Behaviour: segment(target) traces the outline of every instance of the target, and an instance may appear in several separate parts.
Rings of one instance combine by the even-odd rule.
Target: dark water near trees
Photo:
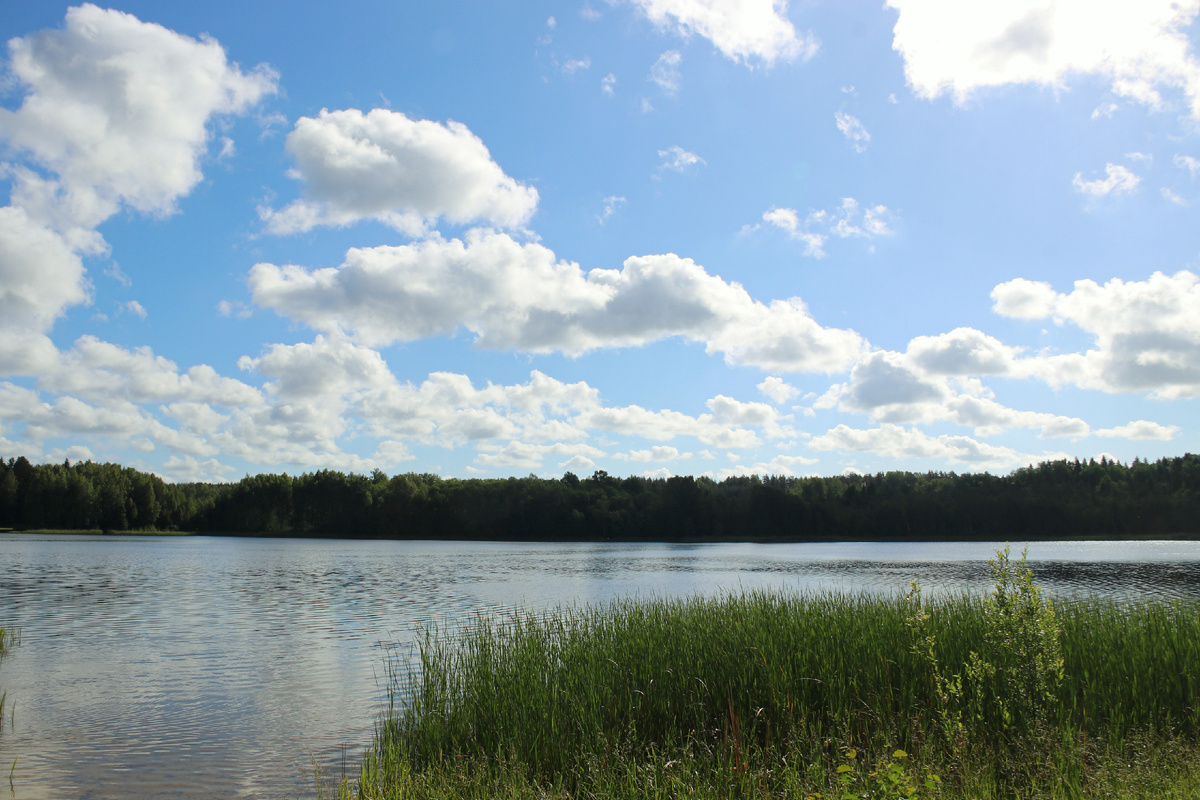
[[[0,663],[0,689],[8,695],[0,737],[0,798],[312,797],[313,763],[335,778],[343,760],[351,771],[386,698],[388,659],[408,656],[413,632],[428,624],[467,621],[474,613],[604,602],[618,596],[675,596],[771,587],[793,590],[903,591],[914,577],[931,591],[987,590],[987,560],[1001,543],[751,545],[522,544],[152,537],[79,537],[0,534],[0,626],[22,627],[22,643]],[[1029,554],[1038,582],[1056,598],[1084,591],[1122,597],[1200,597],[1200,543],[1189,542],[1032,543]],[[4,778],[15,758],[11,795]]]

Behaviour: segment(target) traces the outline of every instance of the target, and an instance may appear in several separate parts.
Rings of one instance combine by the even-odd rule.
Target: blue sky
[[[582,474],[830,474],[898,469],[1002,472],[1056,457],[1155,458],[1197,450],[1200,383],[1200,1],[1127,3],[894,0],[886,4],[747,0],[594,0],[516,3],[129,2],[113,9],[33,1],[5,9],[0,130],[0,455],[121,461],[175,480],[229,480],[264,471],[434,472],[456,477]]]

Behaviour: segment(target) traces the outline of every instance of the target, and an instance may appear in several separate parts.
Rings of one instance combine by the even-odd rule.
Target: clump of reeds
[[[0,627],[0,655],[4,654],[12,647],[20,643],[20,629]]]
[[[854,777],[857,796],[889,797],[870,782],[901,774],[916,798],[953,786],[974,796],[1037,795],[1041,786],[1085,787],[1101,761],[1124,755],[1130,741],[1174,742],[1193,754],[1200,727],[1200,602],[1122,604],[1082,599],[1054,608],[1036,593],[1023,563],[1013,569],[1001,553],[1012,603],[1004,605],[1000,583],[993,595],[893,596],[758,591],[715,598],[624,600],[605,606],[479,617],[463,628],[427,631],[420,644],[420,665],[397,677],[393,699],[357,782],[341,790],[362,797],[420,796],[655,797],[800,797],[839,789],[839,779]],[[1032,679],[1026,651],[1043,654]],[[1027,697],[1026,684],[1036,678],[1039,697]]]
[[[0,627],[0,658],[7,654],[10,648],[20,643],[20,629]],[[7,700],[7,695],[6,691],[0,691],[0,731],[3,731],[4,713]]]

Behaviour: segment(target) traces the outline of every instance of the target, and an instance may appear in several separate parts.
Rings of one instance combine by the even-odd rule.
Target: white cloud
[[[658,155],[662,160],[659,166],[659,171],[669,170],[680,173],[685,173],[692,168],[698,165],[706,164],[705,160],[694,153],[688,151],[677,145],[672,145],[666,149],[658,151]]]
[[[774,408],[767,404],[754,402],[744,402],[722,395],[718,395],[706,402],[706,406],[711,410],[718,421],[736,425],[763,428],[773,426],[777,421],[778,415]]]
[[[591,61],[589,57],[585,57],[581,59],[569,59],[563,64],[562,68],[563,74],[571,75],[579,71],[590,69]]]
[[[626,198],[622,196],[614,196],[616,195],[603,198],[603,208],[597,219],[603,226],[626,202]]]
[[[61,463],[65,460],[69,460],[73,462],[90,461],[96,458],[94,453],[86,446],[74,445],[61,450],[57,448],[45,454],[42,463]]]
[[[812,448],[823,451],[841,450],[870,453],[891,460],[923,458],[966,464],[981,468],[1010,468],[1042,458],[1031,458],[1006,447],[989,445],[965,436],[931,436],[917,429],[909,429],[893,424],[885,424],[873,429],[856,429],[842,424],[808,441]]]
[[[1102,104],[1092,111],[1091,120],[1096,120],[1102,117],[1111,118],[1116,111],[1120,108],[1118,104],[1112,102],[1108,102]]]
[[[608,96],[613,96],[615,92],[615,85],[617,81],[615,74],[609,73],[601,79],[601,91]]]
[[[1004,317],[1028,320],[1042,319],[1051,316],[1060,297],[1049,283],[1018,278],[996,286],[990,295],[994,302],[992,310]]]
[[[1200,280],[1192,272],[1182,271],[1170,277],[1158,271],[1145,281],[1111,280],[1102,286],[1090,280],[1076,281],[1072,292],[1060,295],[1047,284],[1019,278],[996,286],[992,293],[995,311],[1005,316],[1030,320],[1052,317],[1057,321],[1070,322],[1093,335],[1096,346],[1085,353],[1039,356],[1022,360],[1023,370],[1054,385],[1069,384],[1112,392],[1147,392],[1162,398],[1192,397],[1200,395]]]
[[[89,301],[89,296],[84,280],[84,267],[81,259],[61,235],[31,219],[21,207],[8,206],[0,208],[0,319],[4,327],[38,332],[47,331],[67,306]]]
[[[1090,181],[1084,181],[1081,173],[1076,173],[1073,182],[1074,187],[1081,193],[1097,197],[1106,196],[1110,194],[1122,194],[1134,191],[1140,183],[1140,178],[1124,166],[1107,163],[1105,169],[1107,178]]]
[[[739,464],[730,468],[720,470],[717,477],[721,479],[733,476],[746,475],[785,475],[790,476],[796,474],[796,468],[817,463],[817,459],[800,456],[781,455],[777,455],[767,462],[761,462],[748,466]]]
[[[663,93],[672,96],[676,95],[679,89],[681,78],[679,67],[682,58],[680,52],[673,50],[668,50],[661,54],[652,66],[648,78],[657,85]]]
[[[79,338],[70,350],[62,352],[57,366],[40,377],[39,386],[47,391],[75,396],[102,403],[117,399],[134,403],[190,401],[230,406],[240,406],[259,403],[261,399],[258,390],[239,381],[219,375],[208,365],[195,365],[182,373],[172,361],[156,355],[146,346],[132,351],[85,334]]]
[[[871,140],[871,136],[862,123],[856,117],[838,110],[835,114],[835,121],[839,130],[851,144],[857,152],[861,153],[865,151]]]
[[[866,356],[852,369],[849,382],[834,385],[816,402],[817,406],[866,415],[875,421],[889,423],[929,423],[946,421],[972,428],[976,436],[992,436],[1013,428],[1037,429],[1043,438],[1079,438],[1089,435],[1090,427],[1081,419],[1041,412],[1021,411],[1006,407],[992,399],[991,391],[976,379],[968,377],[973,374],[1026,374],[1025,367],[1015,360],[1018,352],[977,331],[963,328],[937,337],[918,337],[911,342],[907,353],[876,351]]]
[[[1148,420],[1138,420],[1125,425],[1096,431],[1096,435],[1100,436],[1136,440],[1144,440],[1167,441],[1174,439],[1181,429],[1177,426],[1165,426]]]
[[[1194,178],[1200,175],[1200,159],[1186,155],[1176,155],[1173,160],[1174,165],[1182,169],[1186,169],[1192,178]]]
[[[539,445],[520,442],[511,442],[503,446],[491,444],[481,445],[474,463],[488,467],[512,469],[537,469],[541,467],[545,459],[552,455],[569,457],[558,465],[561,469],[590,469],[579,465],[586,462],[594,466],[594,459],[606,456],[603,451],[589,445],[567,445],[563,444]],[[576,467],[568,466],[574,462]]]
[[[1101,10],[1090,0],[1062,0],[1049,4],[1036,0],[963,4],[950,0],[888,0],[888,5],[898,10],[893,46],[904,58],[907,81],[918,96],[932,98],[948,92],[960,103],[980,89],[1008,84],[1031,84],[1060,88],[1073,76],[1096,75],[1110,82],[1115,93],[1157,109],[1164,104],[1163,90],[1183,93],[1194,117],[1200,118],[1200,67],[1186,31],[1200,8],[1198,0],[1143,0],[1139,2],[1105,4]]]
[[[627,436],[634,436],[655,441],[668,441],[680,436],[694,437],[704,444],[725,449],[754,447],[761,442],[754,430],[722,423],[712,415],[707,414],[694,417],[671,410],[652,411],[636,405],[622,407],[594,408],[579,414],[579,424],[589,429],[599,429]]]
[[[690,459],[693,454],[689,452],[683,453],[673,446],[655,446],[648,449],[630,451],[629,453],[620,453],[614,454],[613,458],[617,460],[626,460],[638,463],[662,463]]]
[[[95,228],[125,205],[146,213],[165,215],[174,211],[177,198],[188,193],[202,177],[198,165],[210,138],[208,123],[214,115],[241,113],[275,88],[275,74],[264,67],[247,74],[227,62],[224,51],[213,39],[194,40],[126,14],[86,5],[69,9],[62,30],[47,30],[9,41],[11,87],[23,93],[17,109],[0,108],[0,140],[8,151],[52,176],[46,177],[25,166],[3,165],[0,169],[13,178],[11,204],[0,211],[0,325],[26,331],[46,331],[67,306],[89,302],[89,288],[80,256],[106,252],[107,244]]]
[[[377,108],[365,114],[359,110],[321,111],[316,118],[302,117],[288,136],[287,149],[298,165],[291,174],[304,183],[304,197],[279,210],[261,206],[259,213],[271,232],[285,234],[305,231],[320,225],[345,226],[364,219],[375,219],[411,236],[421,235],[441,217],[454,224],[481,221],[503,227],[522,227],[537,209],[538,191],[509,177],[492,159],[486,145],[464,125],[453,121],[443,124],[427,120],[413,120],[401,113]]]
[[[553,252],[538,243],[521,244],[505,234],[474,229],[462,240],[433,239],[402,246],[350,249],[342,266],[309,271],[297,266],[254,265],[248,280],[255,303],[323,331],[347,333],[370,345],[452,334],[463,327],[474,334],[478,347],[576,354],[603,347],[635,346],[673,336],[704,342],[708,353],[722,352],[729,363],[756,365],[771,371],[837,372],[853,361],[866,345],[854,331],[820,327],[797,298],[758,303],[741,286],[711,275],[691,260],[671,254],[627,258],[622,269],[594,269],[585,274],[576,263],[556,261]]]
[[[224,317],[228,317],[235,316],[240,319],[244,319],[252,316],[253,311],[241,301],[235,301],[223,300],[218,302],[216,309],[219,314]]]
[[[847,197],[843,199],[839,207],[833,210],[810,210],[802,220],[796,209],[773,207],[761,216],[764,222],[787,233],[789,237],[804,243],[806,257],[822,258],[826,255],[825,246],[830,237],[845,238],[855,237],[871,240],[880,236],[888,236],[895,233],[889,224],[893,215],[886,206],[876,205],[863,209],[856,199]],[[758,226],[750,226],[743,230],[752,231]]]
[[[1001,374],[1007,373],[1020,352],[1018,348],[1005,346],[998,340],[975,329],[962,327],[948,333],[935,336],[920,336],[910,340],[906,354],[913,364],[931,374],[955,376]]]
[[[179,456],[173,455],[166,460],[158,472],[165,479],[176,483],[193,482],[218,483],[230,480],[237,471],[232,467],[222,464],[217,460],[212,458],[201,461],[192,456]]]
[[[756,386],[759,390],[777,404],[782,404],[799,395],[799,390],[788,384],[780,378],[776,376],[769,376]]]
[[[137,300],[130,300],[122,305],[122,310],[127,313],[134,315],[143,320],[147,318],[147,311]]]
[[[1172,203],[1186,208],[1189,204],[1185,199],[1166,187],[1160,187],[1160,193],[1163,198]]]
[[[559,468],[569,471],[573,471],[586,472],[595,468],[596,462],[586,456],[576,454],[566,461],[558,463]]]
[[[788,18],[786,0],[630,0],[651,20],[661,28],[672,29],[682,36],[698,34],[709,40],[726,56],[735,61],[753,65],[760,63],[769,67],[778,60],[808,60],[818,49],[818,41],[812,35],[799,35]]]
[[[63,30],[47,30],[9,41],[11,76],[28,92],[17,110],[0,109],[0,134],[12,147],[58,175],[61,202],[73,210],[74,223],[91,229],[116,211],[121,202],[145,213],[171,214],[176,199],[188,193],[202,177],[197,163],[209,140],[208,121],[215,114],[241,113],[275,89],[276,75],[264,66],[248,74],[228,63],[221,45],[209,38],[196,40],[126,14],[87,4],[68,9]]]

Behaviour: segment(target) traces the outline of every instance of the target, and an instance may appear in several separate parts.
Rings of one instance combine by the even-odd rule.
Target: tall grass
[[[11,647],[18,645],[20,642],[20,630],[11,628],[0,627],[0,659],[7,654]],[[7,695],[6,691],[0,690],[0,731],[3,730],[4,713],[7,699]]]
[[[0,627],[0,656],[4,655],[13,646],[19,644],[19,637],[20,633],[19,629]]]
[[[392,708],[378,726],[376,741],[356,785],[343,784],[343,793],[366,797],[411,796],[413,782],[446,782],[444,796],[473,796],[461,782],[470,774],[499,782],[514,796],[666,796],[802,796],[837,786],[839,765],[869,781],[870,767],[882,764],[897,775],[896,749],[905,751],[904,773],[920,796],[920,777],[932,769],[973,797],[1033,790],[1039,780],[1082,786],[1095,777],[1097,752],[1103,761],[1131,742],[1176,743],[1193,755],[1200,728],[1200,602],[1122,604],[1082,599],[1057,608],[1063,674],[1046,717],[1016,732],[1029,767],[1023,778],[1007,772],[1027,770],[1025,761],[997,760],[987,717],[960,706],[961,737],[946,737],[936,672],[962,678],[989,638],[987,597],[947,596],[924,602],[923,630],[932,636],[937,670],[920,651],[912,597],[758,591],[715,598],[624,600],[607,606],[477,617],[464,627],[428,630],[420,643],[420,667],[395,677]],[[988,684],[994,693],[1007,667],[1001,659]]]

